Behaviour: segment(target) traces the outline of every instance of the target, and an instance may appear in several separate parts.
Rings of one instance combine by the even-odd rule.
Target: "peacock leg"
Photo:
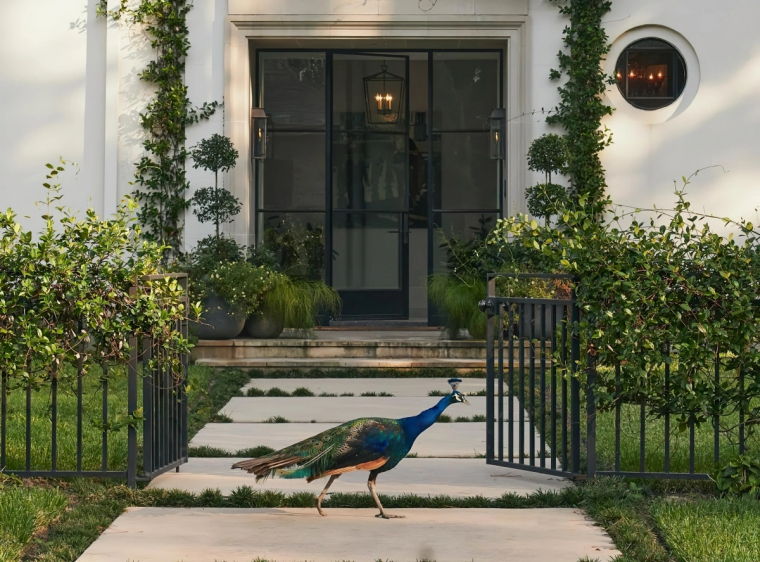
[[[328,482],[323,490],[319,496],[317,502],[317,507],[318,511],[321,516],[327,516],[323,512],[321,508],[321,504],[328,490],[332,484],[341,474],[337,474],[331,476]]]
[[[380,513],[375,517],[387,519],[398,518],[405,518],[405,516],[391,515],[386,514],[377,494],[376,489],[376,483],[377,473],[371,471],[368,481],[368,487],[380,511]]]

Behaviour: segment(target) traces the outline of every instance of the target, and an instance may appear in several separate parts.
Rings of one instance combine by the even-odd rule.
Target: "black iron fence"
[[[174,361],[152,361],[151,350],[156,349],[151,340],[130,338],[130,358],[126,366],[103,364],[98,367],[100,377],[94,382],[95,373],[86,373],[81,362],[69,367],[74,373],[35,381],[30,377],[24,385],[12,384],[5,372],[0,372],[0,472],[25,477],[85,477],[126,479],[131,487],[139,480],[149,480],[168,470],[177,468],[188,461],[187,382],[188,357],[185,353]],[[186,317],[176,322],[175,329],[187,338],[188,324]],[[174,274],[184,291],[187,306],[187,276]],[[138,444],[141,432],[143,444]]]
[[[487,315],[487,463],[568,477],[621,476],[644,478],[705,479],[718,463],[748,449],[745,405],[740,403],[737,411],[728,415],[721,410],[721,356],[717,349],[714,355],[715,408],[701,416],[701,424],[670,405],[676,392],[670,378],[671,362],[653,367],[663,374],[661,391],[655,405],[646,397],[621,386],[621,365],[597,365],[591,356],[582,357],[579,333],[580,310],[572,291],[558,298],[535,298],[498,296],[498,283],[503,279],[569,283],[571,276],[531,274],[491,274],[488,279],[488,296],[479,306]],[[612,398],[603,409],[598,407],[594,389],[601,369],[606,369],[606,381],[613,380]],[[737,384],[744,385],[740,374]]]

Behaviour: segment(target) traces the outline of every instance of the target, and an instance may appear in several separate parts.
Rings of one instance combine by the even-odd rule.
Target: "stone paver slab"
[[[244,394],[249,388],[254,387],[266,391],[275,387],[285,391],[291,392],[300,387],[304,387],[316,394],[325,393],[332,393],[339,394],[347,392],[354,393],[357,397],[363,392],[385,392],[390,393],[397,397],[427,397],[430,391],[450,392],[450,387],[447,383],[445,376],[440,378],[411,378],[407,379],[397,378],[338,378],[316,379],[253,379],[242,389]],[[486,380],[482,378],[469,378],[459,377],[463,380],[459,387],[460,391],[467,394],[486,390]]]
[[[314,509],[222,509],[131,508],[119,518],[78,559],[83,562],[110,562],[128,560],[144,562],[207,562],[211,560],[230,562],[248,562],[258,557],[277,562],[333,562],[337,561],[372,562],[377,559],[400,562],[430,559],[439,562],[501,562],[508,560],[527,562],[574,562],[583,557],[606,561],[619,554],[610,539],[578,510],[566,509],[409,509],[392,512],[405,515],[405,519],[382,520],[374,518],[376,509],[329,509],[327,517],[320,517]]]
[[[230,417],[234,422],[253,423],[263,422],[275,416],[281,416],[292,422],[344,422],[364,417],[383,417],[396,419],[416,415],[423,411],[436,405],[440,398],[431,397],[271,397],[233,397],[220,412]],[[470,405],[456,404],[449,407],[445,413],[453,418],[460,416],[469,417],[486,414],[486,397],[469,397]],[[515,400],[515,408],[519,403]],[[519,408],[514,411],[519,414]]]
[[[559,490],[571,484],[568,480],[551,476],[487,465],[484,459],[459,459],[409,458],[402,461],[397,467],[377,477],[379,493],[390,495],[414,494],[423,496],[444,495],[459,497],[481,496],[497,498],[506,493],[527,495],[538,490]],[[197,494],[209,488],[218,489],[226,495],[241,486],[250,486],[255,489],[281,491],[287,493],[307,491],[318,494],[326,482],[325,478],[308,484],[304,479],[291,480],[273,478],[257,483],[254,477],[239,470],[232,470],[231,465],[241,459],[215,458],[191,458],[188,463],[182,466],[179,472],[168,472],[153,480],[148,487],[166,489],[179,489]],[[342,475],[331,487],[332,491],[350,493],[367,491],[368,471],[358,471]]]
[[[260,423],[212,423],[205,426],[191,441],[190,446],[207,446],[219,448],[233,453],[242,449],[265,445],[277,450],[313,436],[339,424],[329,423],[284,423],[280,424]],[[416,440],[411,452],[422,457],[473,457],[486,454],[486,423],[436,423]],[[524,426],[525,436],[525,454],[529,453],[527,439],[531,427],[526,422]],[[515,437],[515,450],[517,450],[519,432]]]

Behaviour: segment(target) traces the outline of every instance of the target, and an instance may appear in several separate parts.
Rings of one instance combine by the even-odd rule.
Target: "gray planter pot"
[[[274,316],[266,314],[257,314],[249,317],[245,324],[246,331],[252,338],[261,339],[273,339],[280,336],[284,329],[284,318]]]
[[[223,340],[236,338],[243,330],[245,323],[245,317],[242,315],[237,315],[231,314],[231,308],[222,298],[215,295],[211,295],[202,302],[205,311],[202,318],[202,323],[193,323],[193,330],[199,339],[204,340]]]

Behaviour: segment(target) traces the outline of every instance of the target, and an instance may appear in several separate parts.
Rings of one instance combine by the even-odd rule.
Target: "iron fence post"
[[[495,376],[494,363],[495,355],[494,351],[495,325],[493,310],[486,308],[486,371],[487,375],[486,388],[487,395],[486,410],[486,462],[494,460],[495,456],[494,451],[494,388]],[[487,280],[487,300],[495,296],[496,283],[496,279],[489,276]]]
[[[586,395],[587,435],[587,478],[590,479],[594,477],[596,473],[596,415],[595,394],[594,389],[596,381],[596,364],[595,359],[589,352],[587,355],[587,382]]]
[[[580,356],[580,336],[579,331],[580,311],[577,305],[575,288],[573,288],[571,294],[571,322],[572,326],[571,343],[571,379],[570,383],[571,397],[571,467],[571,471],[574,475],[580,473],[580,383],[578,379],[578,375]]]
[[[127,428],[128,432],[127,484],[131,488],[135,488],[137,479],[137,428],[134,423],[133,417],[138,408],[138,342],[137,337],[133,336],[129,338],[130,352],[128,364],[128,414],[130,422]],[[136,288],[132,287],[129,292],[134,295]]]

